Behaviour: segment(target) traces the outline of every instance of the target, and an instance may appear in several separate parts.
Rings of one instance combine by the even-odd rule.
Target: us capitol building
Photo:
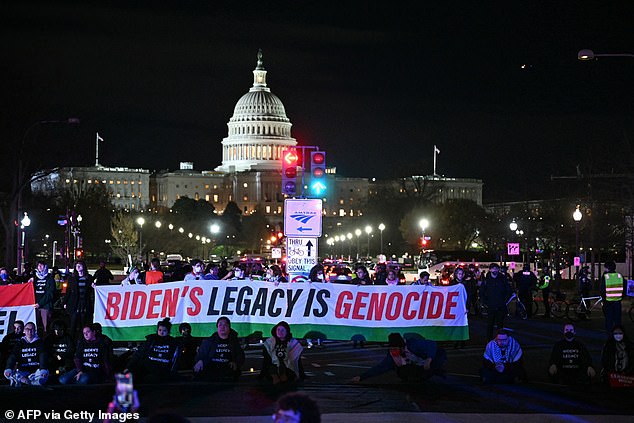
[[[296,146],[297,142],[291,135],[292,124],[287,116],[283,103],[268,87],[266,79],[267,75],[260,50],[257,56],[257,64],[253,72],[253,86],[237,102],[228,124],[228,134],[222,141],[222,164],[213,170],[195,171],[191,162],[182,162],[179,170],[152,172],[145,169],[133,169],[121,167],[104,167],[97,162],[95,166],[64,168],[31,185],[34,191],[48,189],[53,185],[77,189],[93,184],[105,184],[110,192],[114,207],[136,211],[140,210],[170,208],[181,196],[198,200],[203,199],[213,204],[217,212],[221,213],[230,201],[236,202],[244,215],[253,214],[258,207],[273,224],[283,221],[283,206],[285,197],[281,191],[281,153],[283,148]],[[471,199],[482,206],[482,181],[477,179],[450,178],[436,175],[422,176],[412,176],[396,180],[376,181],[365,178],[353,178],[341,177],[336,174],[336,167],[328,167],[326,176],[328,189],[323,198],[324,217],[336,220],[363,217],[363,206],[375,195],[388,189],[398,192],[415,188],[423,180],[428,188],[436,191],[436,201],[442,202],[450,198]],[[329,162],[337,161],[336,157],[329,156]]]

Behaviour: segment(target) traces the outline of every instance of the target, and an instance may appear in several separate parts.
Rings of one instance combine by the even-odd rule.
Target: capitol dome
[[[270,91],[266,83],[266,71],[263,65],[261,49],[257,57],[257,65],[253,72],[254,82],[250,90],[239,99],[235,106],[233,115],[228,122],[228,136],[222,140],[223,150],[223,164],[215,169],[225,173],[255,170],[281,170],[280,156],[283,148],[297,145],[296,140],[291,137],[291,124],[286,114],[284,106],[280,99]]]

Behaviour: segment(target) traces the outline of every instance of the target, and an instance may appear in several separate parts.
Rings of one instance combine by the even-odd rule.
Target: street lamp
[[[24,271],[24,260],[27,255],[26,245],[25,241],[26,235],[26,228],[30,227],[31,221],[28,215],[25,211],[20,222],[19,231],[19,239],[20,237],[17,259],[17,271],[20,276]]]
[[[142,242],[142,228],[145,222],[145,220],[143,217],[139,217],[136,219],[136,223],[140,226],[139,235],[139,258],[142,259],[142,247],[143,249]]]
[[[583,216],[580,210],[580,206],[578,205],[577,205],[575,210],[572,215],[573,219],[575,222],[575,245],[576,257],[580,257],[579,250],[579,224],[582,219]],[[579,270],[579,266],[577,265],[575,266],[577,275],[578,275]]]
[[[158,229],[160,229],[162,225],[163,224],[159,221],[156,221],[155,223],[155,227]]]
[[[634,54],[630,53],[596,53],[589,49],[583,49],[578,52],[578,60],[587,61],[594,60],[599,57],[634,57]]]
[[[350,261],[351,257],[351,241],[353,237],[352,233],[348,233],[347,232],[346,237],[348,241],[348,258]]]
[[[367,235],[367,240],[368,248],[367,252],[368,258],[371,256],[370,253],[370,235],[372,232],[372,228],[369,224],[365,227],[365,231]]]
[[[362,233],[361,229],[357,228],[356,230],[355,228],[355,234],[357,238],[357,251],[356,255],[357,261],[359,260],[360,252],[359,240]]]
[[[380,231],[380,254],[383,255],[383,230],[385,229],[385,225],[382,223],[380,223],[378,227],[378,228]]]
[[[513,232],[516,232],[518,229],[518,224],[517,224],[514,219],[509,225],[509,229]]]

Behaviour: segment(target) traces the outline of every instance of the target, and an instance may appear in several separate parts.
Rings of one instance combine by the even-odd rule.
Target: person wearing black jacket
[[[52,374],[58,378],[61,375],[72,369],[74,366],[73,359],[75,351],[75,346],[71,336],[67,333],[65,323],[60,320],[55,320],[52,325],[52,333],[47,336],[44,340],[44,349],[47,355],[48,360],[48,368]]]
[[[111,375],[111,369],[110,356],[107,344],[102,337],[98,337],[96,331],[92,325],[85,325],[82,331],[83,335],[83,339],[78,343],[74,359],[75,368],[61,376],[59,380],[61,384],[86,384],[101,383],[109,379]]]
[[[34,276],[29,281],[33,282],[36,303],[35,305],[37,320],[39,331],[43,336],[47,334],[50,319],[51,321],[56,287],[53,275],[49,274],[48,267],[44,261],[38,261],[36,270]]]
[[[595,371],[592,365],[592,359],[590,354],[584,344],[575,339],[575,330],[574,325],[568,323],[564,325],[564,338],[557,342],[553,347],[549,362],[550,366],[548,370],[552,381],[555,383],[561,383],[569,385],[585,384],[589,384],[595,375]]]
[[[0,366],[5,366],[6,363],[9,356],[13,351],[14,348],[23,336],[24,326],[24,322],[21,320],[15,320],[13,324],[14,331],[5,335],[0,345]]]
[[[46,354],[44,350],[42,340],[37,336],[36,325],[32,322],[28,322],[24,328],[24,336],[15,346],[7,361],[7,365],[4,371],[4,376],[11,381],[11,385],[15,386],[26,385],[45,385],[49,375]]]
[[[195,358],[195,364],[193,369],[198,378],[209,380],[237,380],[240,374],[241,368],[245,360],[245,355],[239,341],[237,332],[231,328],[231,321],[226,317],[223,316],[218,319],[216,324],[217,330],[212,336],[203,341]]]
[[[170,323],[169,317],[157,323],[157,330],[155,334],[146,335],[146,340],[138,350],[133,354],[128,363],[128,368],[123,372],[127,374],[128,370],[134,374],[135,380],[147,383],[155,383],[176,378],[176,366],[179,350],[179,343],[170,333],[172,324]]]
[[[75,262],[74,271],[69,280],[67,292],[65,296],[65,306],[70,318],[70,334],[75,337],[79,328],[83,327],[84,325],[92,323],[94,302],[94,282],[93,278],[88,272],[84,261],[79,261]]]
[[[487,308],[488,312],[487,319],[487,340],[493,339],[495,325],[498,330],[503,328],[504,319],[507,313],[506,304],[507,300],[511,297],[512,291],[509,283],[504,273],[500,272],[500,266],[496,263],[492,263],[489,268],[489,272],[486,277],[480,289],[480,293],[482,302]]]

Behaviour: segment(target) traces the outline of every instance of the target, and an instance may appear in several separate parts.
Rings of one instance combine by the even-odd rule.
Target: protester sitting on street
[[[108,380],[111,375],[111,368],[110,355],[107,344],[103,337],[98,336],[95,328],[91,325],[85,325],[82,331],[83,335],[83,339],[78,343],[74,359],[75,368],[61,376],[58,381],[62,384],[88,384],[101,383]]]
[[[573,324],[569,323],[564,325],[564,338],[557,342],[553,347],[550,358],[548,371],[551,379],[554,383],[561,383],[569,385],[588,384],[595,375],[595,371],[592,365],[592,358],[586,347],[579,341],[575,339],[575,329]]]
[[[609,337],[603,347],[601,358],[603,368],[602,371],[602,378],[607,381],[610,373],[625,374],[630,375],[634,374],[634,345],[627,337],[622,326],[615,325]]]
[[[429,281],[430,276],[429,272],[425,271],[421,271],[419,275],[419,279],[413,282],[411,285],[418,285],[431,286],[432,284],[430,280]]]
[[[193,369],[195,362],[195,358],[201,343],[200,339],[192,336],[192,328],[190,324],[186,322],[184,322],[179,325],[179,330],[180,336],[176,338],[179,345],[179,353],[177,361],[177,370],[189,370]]]
[[[522,350],[518,342],[510,336],[508,330],[502,329],[497,332],[495,339],[491,340],[486,346],[483,358],[483,367],[480,372],[482,382],[486,384],[511,383],[518,381],[526,381],[527,377],[523,364],[523,355]]]
[[[199,259],[193,259],[190,263],[192,267],[192,271],[186,274],[184,279],[185,281],[196,280],[200,280],[204,279],[204,271],[205,267],[203,262]]]
[[[155,257],[151,259],[150,264],[150,269],[144,273],[144,280],[146,285],[158,284],[164,282],[164,275],[160,268],[160,259]]]
[[[271,332],[272,336],[264,341],[262,376],[271,378],[273,383],[276,384],[293,381],[304,377],[300,361],[303,348],[297,339],[293,338],[290,327],[287,322],[281,321],[272,328]]]
[[[214,381],[223,380],[237,380],[240,375],[242,366],[245,360],[244,352],[239,341],[237,332],[231,328],[231,321],[226,317],[223,316],[217,319],[216,325],[217,331],[208,338],[204,339],[194,359],[195,363],[193,369],[197,377],[201,379]]]
[[[21,339],[15,346],[7,361],[6,369],[4,371],[4,376],[10,380],[12,386],[31,385],[44,385],[47,381],[49,374],[46,353],[45,353],[42,340],[38,337],[35,323],[29,322],[24,327],[24,335]]]
[[[272,415],[274,423],[321,423],[320,411],[316,403],[306,394],[298,392],[292,392],[284,395],[278,399],[278,404],[276,412]]]
[[[44,340],[44,349],[47,355],[48,361],[48,368],[51,374],[49,381],[53,379],[58,380],[59,376],[71,370],[74,366],[73,359],[75,351],[75,344],[70,334],[66,330],[66,326],[63,320],[55,320],[52,325],[52,332]]]
[[[172,325],[169,318],[166,318],[157,323],[156,333],[152,334],[146,336],[146,340],[132,356],[124,373],[131,372],[135,375],[135,380],[147,383],[154,383],[166,381],[176,378],[176,366],[179,350],[179,345],[177,340],[170,335]]]
[[[398,333],[391,333],[388,337],[389,350],[383,360],[359,376],[354,377],[352,381],[356,383],[369,378],[383,374],[392,370],[396,370],[398,377],[405,381],[423,381],[428,379],[435,375],[444,375],[443,367],[447,359],[446,353],[443,348],[438,347],[436,342],[422,338],[417,338],[411,337],[406,340]]]
[[[13,324],[13,332],[6,334],[2,340],[0,347],[0,366],[5,366],[7,360],[9,356],[13,351],[14,348],[24,335],[24,322],[21,320],[15,320]]]

